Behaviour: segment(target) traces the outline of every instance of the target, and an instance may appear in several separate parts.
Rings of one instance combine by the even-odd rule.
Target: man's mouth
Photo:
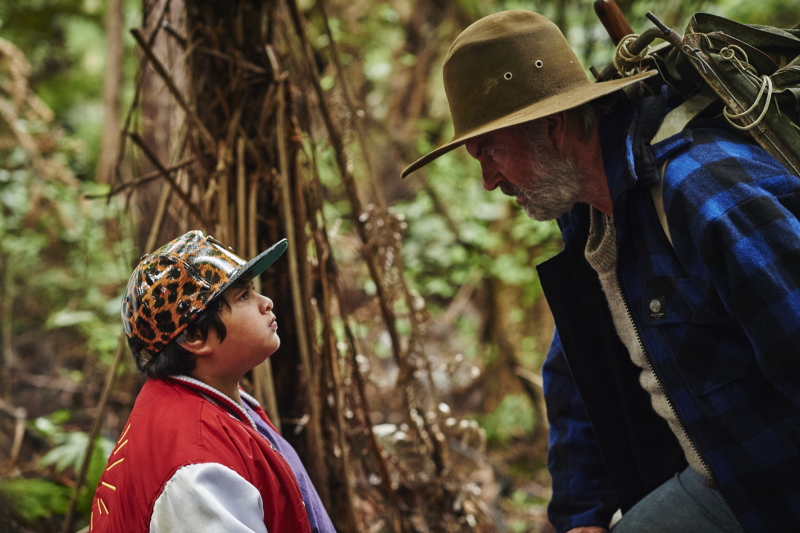
[[[507,196],[516,197],[518,201],[522,198],[524,198],[524,192],[519,188],[515,186],[505,183],[501,183],[499,187],[500,187],[502,193]]]

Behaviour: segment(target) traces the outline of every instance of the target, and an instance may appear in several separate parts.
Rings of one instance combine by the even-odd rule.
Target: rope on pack
[[[650,51],[650,46],[646,46],[642,51],[637,54],[630,53],[628,46],[634,42],[639,36],[638,34],[631,34],[622,38],[617,46],[613,59],[613,63],[618,72],[624,76],[629,72],[641,68],[641,63]]]
[[[770,77],[766,75],[760,77],[754,70],[749,63],[749,59],[746,53],[741,47],[734,45],[730,45],[721,49],[719,53],[721,58],[733,62],[738,69],[752,73],[762,82],[759,92],[750,108],[743,112],[736,114],[729,112],[727,106],[723,109],[723,113],[726,119],[731,125],[740,130],[745,131],[749,130],[757,126],[765,117],[771,101],[773,90],[773,85]],[[757,108],[765,91],[766,88],[766,98],[762,112],[754,122],[748,125],[744,126],[735,123],[734,120],[743,118]],[[744,61],[738,58],[736,54],[737,50],[744,57]]]

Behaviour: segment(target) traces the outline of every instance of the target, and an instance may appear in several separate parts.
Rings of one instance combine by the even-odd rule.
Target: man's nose
[[[483,185],[486,191],[491,191],[496,189],[502,179],[502,175],[494,169],[491,165],[487,166],[482,164],[482,175]]]

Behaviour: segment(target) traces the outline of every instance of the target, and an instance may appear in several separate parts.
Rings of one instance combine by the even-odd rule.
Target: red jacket
[[[217,463],[231,469],[259,490],[264,508],[264,522],[269,532],[290,531],[300,533],[310,533],[310,527],[300,491],[293,473],[284,459],[257,430],[244,410],[209,387],[205,389],[201,384],[170,379],[166,380],[148,380],[140,392],[123,433],[110,457],[98,487],[92,509],[91,532],[148,532],[154,505],[165,485],[180,467],[202,463]],[[255,411],[269,424],[267,417],[259,406]],[[215,401],[210,401],[199,394],[200,390]]]

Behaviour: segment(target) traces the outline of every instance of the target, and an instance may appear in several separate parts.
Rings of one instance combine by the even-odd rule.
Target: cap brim
[[[405,177],[439,157],[460,146],[471,139],[490,132],[537,119],[576,107],[657,74],[657,70],[650,70],[631,77],[597,83],[591,83],[580,87],[568,92],[552,96],[481,126],[472,129],[455,136],[449,142],[427,154],[410,165],[401,174],[401,179]]]
[[[288,239],[282,239],[268,249],[249,261],[232,280],[247,274],[254,278],[260,275],[274,263],[286,250],[288,246]]]
[[[268,249],[257,256],[245,264],[239,271],[234,274],[226,284],[221,287],[217,296],[225,291],[230,286],[243,276],[248,275],[252,278],[257,277],[270,267],[286,250],[288,246],[288,239],[282,239]]]

